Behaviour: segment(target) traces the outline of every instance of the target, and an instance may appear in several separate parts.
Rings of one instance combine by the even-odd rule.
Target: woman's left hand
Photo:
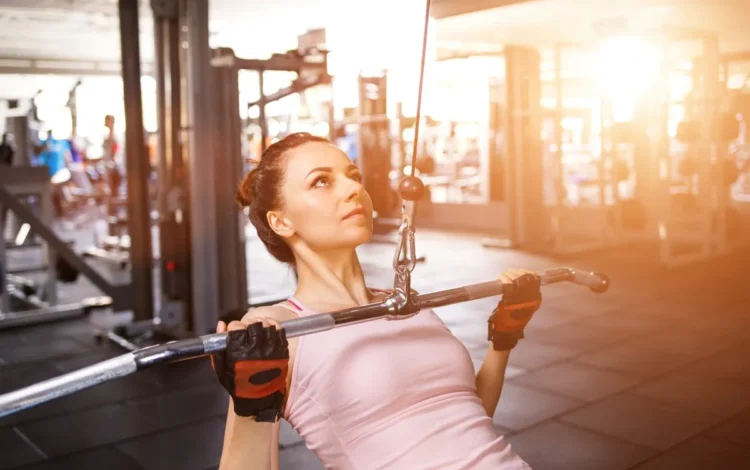
[[[542,300],[540,278],[532,271],[517,269],[511,269],[500,276],[500,280],[504,285],[504,293],[502,299],[488,320],[488,340],[492,342],[494,350],[503,351],[508,351],[517,345],[518,341],[524,337],[524,329],[534,314],[539,309]]]

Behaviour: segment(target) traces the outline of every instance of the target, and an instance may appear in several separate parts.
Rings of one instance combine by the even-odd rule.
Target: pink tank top
[[[432,310],[425,310],[409,319],[397,321],[377,320],[300,337],[294,362],[292,379],[284,416],[328,469],[366,469],[514,470],[531,468],[514,453],[493,425],[476,393],[474,368],[467,350]],[[316,314],[292,297],[287,308],[302,316]]]

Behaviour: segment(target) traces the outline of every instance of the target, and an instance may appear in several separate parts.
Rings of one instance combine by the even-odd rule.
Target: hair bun
[[[235,198],[238,204],[242,207],[249,207],[254,200],[253,193],[258,173],[258,167],[256,166],[243,180],[236,193]]]

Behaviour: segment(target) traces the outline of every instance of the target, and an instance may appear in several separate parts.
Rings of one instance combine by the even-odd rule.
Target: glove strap
[[[249,360],[236,363],[234,367],[235,371],[234,380],[234,391],[232,395],[239,398],[254,399],[258,399],[271,395],[276,392],[284,393],[286,388],[286,380],[288,369],[288,359],[281,359],[279,360]]]

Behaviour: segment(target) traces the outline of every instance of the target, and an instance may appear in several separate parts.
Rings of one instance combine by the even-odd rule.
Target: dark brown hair
[[[285,177],[285,171],[287,163],[286,152],[304,144],[313,142],[330,143],[327,139],[307,133],[295,133],[289,135],[268,147],[263,153],[257,166],[245,176],[236,193],[236,200],[243,207],[249,207],[249,219],[256,229],[260,238],[270,254],[279,261],[293,265],[295,261],[292,250],[283,239],[270,228],[267,218],[267,212],[281,207],[283,203],[280,196],[280,189]]]

